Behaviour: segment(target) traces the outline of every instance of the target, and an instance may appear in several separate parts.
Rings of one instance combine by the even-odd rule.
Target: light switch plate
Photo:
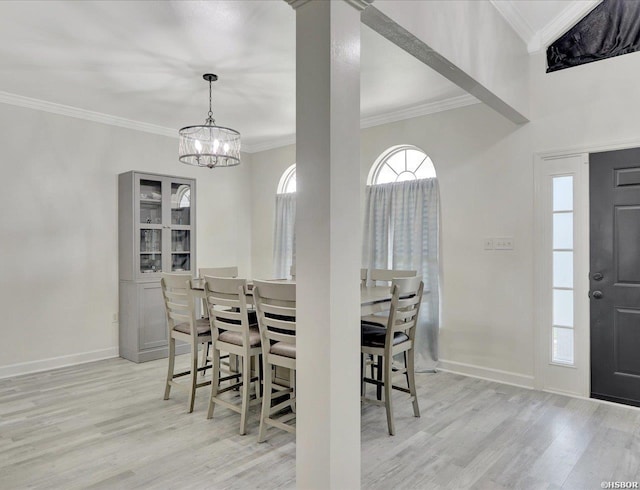
[[[493,250],[494,248],[494,241],[493,237],[485,237],[483,240],[483,246],[484,250]]]
[[[514,250],[514,238],[511,236],[504,236],[502,237],[495,237],[494,241],[494,245],[496,250]]]

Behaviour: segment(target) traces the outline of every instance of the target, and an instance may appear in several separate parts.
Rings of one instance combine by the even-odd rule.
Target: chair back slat
[[[231,266],[229,267],[203,268],[198,268],[199,278],[205,278],[205,276],[219,277],[232,278],[238,278],[238,266]]]
[[[189,274],[163,273],[161,279],[161,285],[165,306],[167,322],[170,334],[177,324],[188,323],[190,334],[197,339],[197,333],[195,330],[195,304],[190,282],[191,277]]]
[[[270,344],[274,342],[281,342],[295,346],[296,316],[296,288],[295,284],[280,283],[264,281],[254,281],[253,293],[263,345],[264,356],[268,352]]]
[[[248,310],[246,301],[247,285],[246,279],[217,277],[205,275],[205,295],[213,337],[216,340],[222,332],[230,331],[242,334],[244,344],[248,346],[249,338],[249,329]]]
[[[371,269],[369,272],[369,276],[370,280],[375,284],[379,282],[391,283],[395,278],[416,277],[417,271],[413,270],[389,269]]]
[[[385,344],[389,349],[393,343],[393,337],[396,332],[404,332],[412,341],[415,337],[415,328],[417,324],[424,287],[421,277],[413,276],[414,277],[397,278],[393,279],[392,286],[392,298]]]

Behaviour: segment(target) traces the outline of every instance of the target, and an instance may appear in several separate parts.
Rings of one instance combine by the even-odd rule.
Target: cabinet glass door
[[[191,195],[191,190],[190,185],[187,184],[171,183],[171,225],[190,225]]]
[[[153,273],[162,271],[162,256],[161,252],[162,248],[162,229],[140,229],[140,273]]]
[[[171,248],[172,263],[171,268],[172,271],[191,271],[190,254],[190,230],[171,230],[172,247]]]
[[[191,186],[186,183],[171,182],[171,272],[191,271]]]
[[[140,180],[140,224],[156,224],[160,225],[162,222],[162,185],[161,181],[149,180]]]
[[[140,210],[140,261],[140,273],[154,273],[162,271],[162,180],[140,179],[140,186],[139,204]]]

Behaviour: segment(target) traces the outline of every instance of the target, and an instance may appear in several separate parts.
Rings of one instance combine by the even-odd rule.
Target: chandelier
[[[208,168],[236,166],[240,164],[240,133],[232,128],[216,126],[211,107],[211,83],[219,78],[214,74],[204,74],[203,79],[209,82],[209,111],[204,125],[187,126],[179,130],[179,160],[186,164]]]

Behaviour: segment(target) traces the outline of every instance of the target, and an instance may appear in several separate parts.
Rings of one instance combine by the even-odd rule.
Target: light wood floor
[[[194,413],[186,414],[186,393],[175,390],[170,401],[162,401],[166,360],[135,364],[118,358],[0,381],[0,489],[31,488],[181,488],[293,488],[295,484],[295,448],[293,435],[271,429],[267,443],[256,444],[258,412],[255,407],[246,437],[237,434],[239,415],[218,407],[213,420],[205,420],[208,389],[199,390]],[[370,405],[362,410],[362,488],[381,489],[415,488],[424,489],[598,489],[603,481],[640,481],[640,411],[528,390],[445,373],[417,375],[422,418],[413,418],[410,404],[400,392],[395,399],[397,436],[387,436],[384,408]]]

